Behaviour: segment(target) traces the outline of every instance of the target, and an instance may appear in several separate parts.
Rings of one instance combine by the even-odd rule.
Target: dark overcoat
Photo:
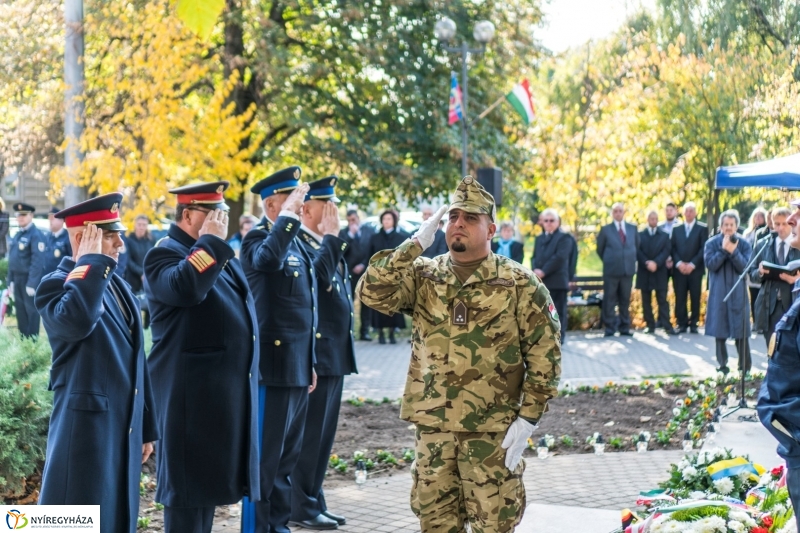
[[[559,230],[547,235],[541,234],[536,237],[534,244],[534,254],[531,261],[532,269],[541,269],[545,275],[542,281],[549,290],[568,290],[570,278],[570,260],[573,249],[573,241],[570,235]]]
[[[318,326],[315,351],[316,361],[316,371],[319,376],[342,376],[357,372],[354,345],[354,316],[351,287],[346,264],[342,255],[348,244],[340,238],[332,236],[324,236],[321,243],[306,231],[301,230],[300,240],[312,259],[319,289],[318,302]]]
[[[393,249],[397,247],[410,237],[406,232],[398,229],[388,233],[383,228],[371,237],[368,258],[370,258],[379,251],[389,249]],[[404,315],[401,313],[396,313],[391,316],[374,310],[372,321],[372,326],[376,328],[405,328],[406,326]]]
[[[317,284],[311,259],[301,243],[295,238],[301,229],[299,220],[286,216],[280,216],[274,224],[265,218],[245,236],[240,253],[241,261],[256,303],[260,336],[260,365],[262,384],[269,386],[311,386],[312,374],[314,362],[314,346],[317,330]]]
[[[143,290],[142,277],[144,273],[143,269],[145,257],[150,249],[155,246],[155,239],[147,235],[141,238],[137,238],[133,233],[125,237],[128,260],[124,274],[124,278],[131,286],[134,293],[138,293]]]
[[[45,236],[32,222],[27,229],[17,232],[11,240],[8,256],[8,270],[9,280],[15,283],[23,283],[25,287],[37,288],[44,275],[45,252],[46,248]]]
[[[45,249],[43,271],[43,276],[55,271],[63,258],[72,256],[72,249],[69,239],[69,235],[66,229],[62,229],[58,234],[48,233],[45,238]]]
[[[778,260],[775,242],[776,238],[774,234],[755,243],[754,253],[758,252],[762,246],[766,246],[760,256],[755,262],[750,271],[750,279],[756,283],[762,283],[755,302],[754,324],[756,331],[769,331],[769,318],[775,310],[779,292],[784,302],[792,302],[792,284],[777,280],[764,279],[759,272],[759,266],[762,261],[772,262],[777,264]],[[785,254],[785,263],[800,259],[800,251],[788,245]]]
[[[77,264],[70,258],[63,259],[57,270],[44,278],[37,290],[35,303],[44,323],[53,352],[50,387],[54,394],[41,492],[38,503],[60,505],[100,504],[102,532],[136,533],[139,504],[139,488],[143,442],[156,441],[157,435],[153,398],[143,347],[143,336],[138,304],[126,283],[114,273],[117,261],[104,255],[92,254],[81,257]],[[112,283],[120,297],[119,303],[109,288]],[[128,322],[120,307],[120,302],[127,309]]]
[[[666,260],[671,254],[671,243],[669,235],[658,228],[651,237],[648,227],[639,234],[639,247],[637,251],[638,266],[637,266],[636,289],[648,291],[667,291],[669,277],[666,265]],[[657,268],[655,272],[650,272],[646,265],[646,261],[655,261]]]
[[[740,283],[727,302],[723,300],[747,265],[751,254],[751,246],[745,239],[739,238],[737,247],[731,255],[722,248],[723,234],[719,234],[707,240],[704,250],[704,262],[708,272],[709,291],[705,319],[705,335],[721,339],[740,339],[750,335],[749,302],[748,291],[744,282]]]
[[[196,240],[173,223],[166,238],[148,252],[144,260],[145,290],[151,315],[153,346],[148,360],[154,388],[161,439],[156,449],[158,480],[156,501],[172,507],[204,507],[236,503],[245,495],[258,500],[260,493],[258,462],[258,334],[254,302],[241,267],[230,245],[218,237],[206,234]]]

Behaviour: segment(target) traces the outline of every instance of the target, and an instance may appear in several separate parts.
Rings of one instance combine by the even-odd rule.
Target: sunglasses
[[[552,223],[556,221],[553,219],[544,219],[543,218],[542,223]]]

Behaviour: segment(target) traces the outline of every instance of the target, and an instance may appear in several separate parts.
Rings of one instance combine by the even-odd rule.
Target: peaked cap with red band
[[[177,195],[177,203],[190,206],[195,205],[211,209],[230,210],[229,206],[224,201],[223,193],[230,185],[228,181],[218,181],[216,182],[192,184],[168,190],[171,193]]]
[[[126,227],[120,222],[119,211],[123,196],[119,193],[111,193],[90,199],[55,213],[53,217],[63,219],[67,228],[84,227],[89,224],[94,224],[100,229],[112,231],[125,231]]]

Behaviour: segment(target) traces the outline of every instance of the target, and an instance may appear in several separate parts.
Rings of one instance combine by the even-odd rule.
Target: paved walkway
[[[655,335],[635,333],[633,337],[603,337],[603,333],[568,333],[566,342],[562,350],[562,375],[561,384],[584,385],[602,384],[608,381],[639,380],[653,376],[679,375],[701,378],[715,375],[716,364],[714,339],[704,335],[700,334],[685,334],[669,336],[660,331]],[[344,398],[354,395],[374,399],[399,398],[402,394],[410,356],[410,346],[405,339],[399,339],[396,345],[381,345],[376,342],[356,342],[356,351],[359,374],[345,377]],[[751,339],[753,369],[762,372],[766,371],[766,346],[762,335]],[[728,347],[730,359],[729,366],[735,368],[736,352],[732,342]]]

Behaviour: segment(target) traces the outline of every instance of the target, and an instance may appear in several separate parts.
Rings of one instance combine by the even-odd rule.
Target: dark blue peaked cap
[[[101,229],[113,231],[125,231],[126,227],[120,222],[119,211],[123,196],[119,193],[110,193],[90,199],[60,211],[53,216],[65,220],[66,228],[83,227],[91,223]]]
[[[18,214],[29,214],[35,212],[35,207],[29,204],[19,202],[12,204],[13,211]]]
[[[251,192],[259,194],[263,200],[277,193],[289,193],[298,187],[301,174],[301,170],[299,166],[292,166],[285,169],[281,170],[258,182],[251,188]]]
[[[309,188],[304,201],[315,200],[328,200],[337,203],[341,201],[335,196],[335,187],[338,181],[338,176],[330,176],[325,178],[309,183]]]

